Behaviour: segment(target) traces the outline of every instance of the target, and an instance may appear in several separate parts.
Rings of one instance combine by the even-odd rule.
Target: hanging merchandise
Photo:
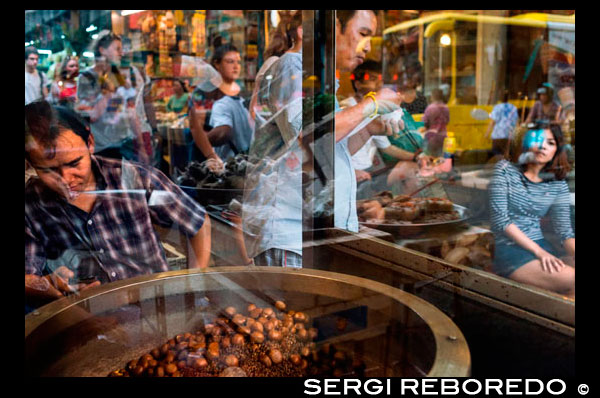
[[[174,13],[175,22],[177,26],[185,26],[185,15],[183,11],[184,10],[175,10]]]
[[[206,38],[206,29],[205,25],[206,17],[206,10],[196,10],[192,18],[191,48],[191,52],[199,56],[205,56]]]
[[[176,45],[176,33],[175,22],[173,14],[170,10],[166,12],[164,19],[166,27],[165,32],[168,47],[171,48]]]

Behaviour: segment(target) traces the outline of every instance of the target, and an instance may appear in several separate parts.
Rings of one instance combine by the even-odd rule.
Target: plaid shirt
[[[90,214],[80,210],[49,189],[37,178],[30,179],[25,188],[25,273],[41,275],[52,272],[63,264],[78,273],[77,268],[92,263],[101,281],[106,282],[168,270],[166,258],[157,233],[152,226],[153,222],[164,227],[178,226],[182,232],[189,236],[194,236],[204,223],[205,210],[184,193],[160,171],[135,163],[92,156],[92,169],[95,174],[99,193]]]

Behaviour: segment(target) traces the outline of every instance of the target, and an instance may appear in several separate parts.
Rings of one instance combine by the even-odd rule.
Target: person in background
[[[492,229],[495,235],[495,256],[493,269],[498,275],[563,294],[574,299],[575,292],[575,237],[570,218],[570,200],[569,189],[565,178],[570,169],[563,146],[562,132],[558,125],[546,126],[527,132],[524,139],[527,146],[517,165],[502,160],[496,164],[493,177],[489,186],[489,194]],[[558,257],[552,246],[543,236],[540,219],[549,215],[555,230],[572,262],[573,267],[568,265]],[[534,145],[527,144],[530,140]]]
[[[60,106],[52,107],[47,101],[37,101],[25,106],[25,159],[35,170],[38,176],[30,178],[25,187],[25,281],[26,303],[33,307],[78,291],[104,283],[146,274],[168,270],[167,260],[153,223],[166,228],[178,227],[189,239],[188,267],[193,268],[204,268],[208,266],[211,245],[210,222],[204,209],[182,191],[157,169],[138,163],[105,158],[94,154],[94,137],[82,119],[68,109]]]
[[[534,104],[534,105],[527,117],[525,124],[541,122],[560,123],[561,107],[554,99],[554,91],[552,85],[548,83],[544,83],[537,91],[538,99]]]
[[[250,123],[250,115],[244,104],[244,99],[238,95],[241,90],[236,81],[240,77],[241,67],[241,57],[239,51],[232,44],[226,44],[217,48],[211,60],[211,64],[221,75],[223,82],[218,89],[222,94],[221,98],[214,102],[210,114],[209,124],[212,128],[207,132],[205,128],[206,114],[206,108],[194,108],[194,122],[192,132],[194,140],[203,152],[202,146],[198,145],[202,135],[207,137],[217,157],[223,161],[240,153],[247,152],[252,136],[252,127]]]
[[[444,97],[442,89],[433,89],[431,95],[432,103],[428,105],[424,112],[423,119],[425,130],[426,151],[430,156],[439,157],[442,155],[442,150],[443,142],[447,132],[446,128],[450,120],[449,108],[447,106],[444,102]]]
[[[402,96],[402,100],[401,107],[405,110],[411,115],[416,114],[423,114],[428,105],[426,97],[421,93],[417,91],[414,83],[409,82],[400,86],[399,91]]]
[[[294,22],[288,19],[290,19],[289,15],[280,13],[281,19],[277,28],[272,31],[272,35],[267,48],[264,52],[264,62],[256,75],[254,87],[249,107],[251,119],[256,121],[256,113],[261,110],[257,106],[257,100],[260,84],[265,73],[275,61],[289,50],[289,46],[291,42],[291,37],[288,37],[286,30],[287,25]],[[301,44],[297,40],[295,43],[296,47],[293,52],[299,52],[301,49]]]
[[[77,78],[79,74],[79,63],[77,57],[67,57],[63,62],[58,72],[58,76],[51,85],[51,94],[53,102],[60,105],[65,106],[71,109],[75,109],[75,104],[77,100]]]
[[[352,162],[355,169],[356,179],[358,183],[372,179],[371,172],[374,171],[373,167],[380,169],[384,167],[383,161],[378,155],[378,149],[384,154],[396,160],[413,160],[414,153],[405,150],[391,144],[387,136],[372,135],[362,147],[357,152],[352,155]],[[341,105],[350,106],[355,106],[360,101],[370,92],[377,92],[382,88],[381,69],[381,64],[375,61],[367,60],[353,71],[354,77],[352,84],[355,91],[355,97],[350,97],[340,103]]]
[[[169,99],[167,103],[166,108],[168,112],[183,113],[187,113],[188,107],[189,95],[185,86],[184,82],[176,78],[173,82],[174,93]]]
[[[39,53],[35,47],[30,46],[25,48],[25,105],[34,101],[48,97],[48,79],[44,73],[36,69],[39,61]]]
[[[507,157],[509,148],[509,140],[513,139],[514,131],[517,125],[518,119],[518,110],[514,105],[509,103],[509,91],[504,89],[501,103],[495,105],[490,116],[490,121],[485,136],[492,139],[492,154],[495,156]]]
[[[117,159],[124,158],[150,164],[152,155],[148,151],[143,134],[150,129],[146,119],[142,97],[144,83],[139,73],[131,70],[128,76],[123,74],[120,70],[122,55],[122,42],[120,36],[104,29],[93,44],[94,56],[95,61],[93,66],[81,72],[78,81],[76,110],[89,120],[91,128],[96,140],[95,151],[101,156]],[[130,97],[134,97],[134,107],[127,107],[127,101]]]
[[[273,120],[265,120],[257,114],[255,121],[255,136],[249,151],[249,157],[256,159],[256,163],[249,166],[246,172],[245,189],[242,212],[243,230],[257,237],[246,240],[245,245],[249,257],[257,266],[276,266],[302,268],[302,152],[300,143],[302,126],[302,12],[298,11],[288,20],[281,22],[278,28],[289,41],[285,44],[288,50],[264,71],[271,79],[262,79],[257,94],[257,105],[266,108],[273,116]]]

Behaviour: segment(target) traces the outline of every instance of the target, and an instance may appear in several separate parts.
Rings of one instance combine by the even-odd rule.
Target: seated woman
[[[559,293],[574,298],[575,292],[575,236],[571,226],[569,189],[565,178],[569,170],[563,145],[563,136],[559,125],[553,125],[537,130],[529,130],[524,139],[524,151],[516,165],[503,160],[496,164],[493,177],[489,186],[491,222],[496,241],[494,270],[498,275]],[[568,265],[558,257],[552,246],[543,236],[540,219],[546,215],[550,216],[553,226],[567,253],[572,259],[573,267]]]

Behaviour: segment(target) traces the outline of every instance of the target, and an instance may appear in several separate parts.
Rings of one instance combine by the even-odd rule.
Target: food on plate
[[[394,196],[388,191],[383,191],[373,197],[372,199],[357,201],[357,210],[360,221],[376,224],[401,224],[432,223],[450,221],[459,219],[460,215],[452,202],[446,198],[438,197],[413,197],[406,195],[398,195]],[[368,211],[374,202],[378,202],[381,206],[383,211],[379,212]]]

